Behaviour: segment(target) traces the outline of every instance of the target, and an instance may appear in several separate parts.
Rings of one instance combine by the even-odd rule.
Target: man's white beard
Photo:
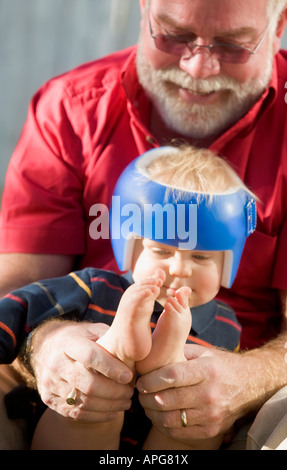
[[[177,66],[157,70],[152,67],[144,56],[142,36],[140,37],[137,58],[137,68],[139,80],[163,120],[170,129],[187,137],[197,139],[201,139],[218,135],[228,128],[245,115],[262,94],[271,79],[273,59],[272,47],[268,47],[270,51],[266,66],[259,77],[241,83],[229,77],[220,76],[203,79],[195,79]],[[220,100],[215,103],[202,105],[188,103],[181,98],[178,93],[178,86],[191,91],[201,93],[208,93],[223,90]]]

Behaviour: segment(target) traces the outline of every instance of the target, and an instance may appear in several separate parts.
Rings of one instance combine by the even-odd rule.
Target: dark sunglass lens
[[[244,49],[238,47],[238,48],[230,46],[214,46],[212,50],[212,53],[216,55],[220,61],[227,63],[245,63],[248,59],[250,55],[249,52]]]
[[[177,38],[173,38],[172,36],[162,35],[159,34],[154,37],[156,48],[166,53],[178,56],[182,56],[188,53],[192,53],[192,49],[191,45],[192,41],[188,41],[184,40],[182,42]],[[243,48],[226,45],[215,45],[210,47],[211,53],[217,57],[219,61],[226,63],[243,63],[247,62],[250,56],[249,52]],[[195,48],[200,46],[195,46]]]
[[[185,42],[182,43],[171,37],[163,35],[158,35],[154,37],[155,41],[155,44],[157,48],[164,52],[174,55],[181,55],[185,52],[186,48],[187,47]]]

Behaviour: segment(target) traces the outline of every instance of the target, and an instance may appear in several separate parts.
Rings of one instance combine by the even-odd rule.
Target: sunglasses
[[[207,45],[198,45],[195,41],[197,36],[193,39],[190,37],[180,36],[176,36],[161,34],[154,35],[153,32],[149,15],[149,24],[150,34],[154,41],[157,49],[166,53],[177,56],[188,56],[194,54],[195,50],[202,49],[208,49],[211,55],[216,57],[219,62],[228,63],[241,64],[245,63],[249,60],[250,56],[256,54],[263,42],[269,28],[269,24],[259,42],[253,50],[246,47],[233,44],[218,43]]]

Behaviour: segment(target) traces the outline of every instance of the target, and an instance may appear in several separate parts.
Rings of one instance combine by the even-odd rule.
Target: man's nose
[[[221,66],[219,60],[206,48],[200,47],[200,45],[197,47],[189,54],[182,56],[179,63],[180,68],[194,78],[203,79],[220,74]]]

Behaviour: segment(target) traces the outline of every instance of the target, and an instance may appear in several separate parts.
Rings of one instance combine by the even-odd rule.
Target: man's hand
[[[189,440],[202,439],[207,439],[228,433],[237,419],[245,415],[248,411],[258,409],[264,401],[270,398],[268,394],[262,398],[264,394],[259,386],[260,381],[266,385],[266,365],[265,360],[260,358],[260,350],[254,353],[237,354],[213,348],[205,348],[193,345],[187,345],[185,353],[188,361],[164,367],[143,376],[138,380],[137,385],[140,392],[140,401],[147,415],[158,430],[172,438],[188,444]],[[185,410],[187,418],[187,427],[182,427],[181,410]]]
[[[130,383],[133,378],[132,372],[122,363],[113,357],[100,346],[96,344],[97,339],[105,332],[108,326],[102,324],[80,323],[61,321],[51,321],[44,324],[37,329],[33,337],[33,350],[31,363],[36,376],[38,389],[42,399],[49,407],[64,416],[80,420],[92,422],[104,422],[114,419],[117,412],[127,410],[131,404],[130,399],[133,393],[133,387]],[[66,404],[66,398],[74,387],[77,391],[76,402],[74,406]]]

